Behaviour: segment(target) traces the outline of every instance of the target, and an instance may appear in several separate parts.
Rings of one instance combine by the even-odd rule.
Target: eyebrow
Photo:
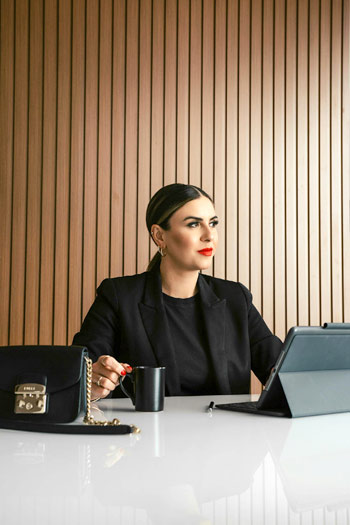
[[[198,221],[203,221],[203,218],[193,216],[189,216],[185,218],[184,217],[183,221],[189,220],[190,219]],[[211,221],[218,218],[218,216],[215,216],[210,219],[210,221]]]

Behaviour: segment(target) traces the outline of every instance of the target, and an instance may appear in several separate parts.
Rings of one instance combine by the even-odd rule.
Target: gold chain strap
[[[84,423],[89,425],[110,426],[115,426],[120,425],[120,421],[117,417],[110,421],[101,421],[95,420],[91,412],[91,398],[92,376],[92,360],[84,355],[87,367],[86,390],[86,413],[84,419]],[[139,433],[141,429],[134,425],[130,425],[133,433]]]

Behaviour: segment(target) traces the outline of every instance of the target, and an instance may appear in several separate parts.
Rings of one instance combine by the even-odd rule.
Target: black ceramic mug
[[[120,382],[120,386],[125,395],[127,395],[133,402],[136,411],[155,412],[162,411],[164,407],[165,385],[165,367],[156,367],[141,366],[137,367],[134,367],[132,372],[128,374]],[[131,389],[127,383],[128,378],[132,382]]]

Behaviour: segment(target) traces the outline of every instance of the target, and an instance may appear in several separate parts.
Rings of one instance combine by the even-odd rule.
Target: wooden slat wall
[[[349,41],[349,0],[2,0],[0,4],[0,237],[0,344],[70,342],[94,297],[96,287],[104,277],[142,272],[154,250],[147,236],[144,219],[148,199],[161,186],[174,181],[197,184],[213,195],[221,222],[219,233],[221,241],[211,273],[217,276],[241,281],[253,291],[255,303],[271,329],[283,338],[292,324],[318,325],[326,321],[350,321],[350,217],[349,102],[350,98]]]

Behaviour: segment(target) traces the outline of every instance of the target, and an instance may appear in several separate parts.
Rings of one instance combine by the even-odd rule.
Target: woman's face
[[[197,199],[191,201],[187,203],[175,212],[171,217],[169,222],[170,230],[164,230],[160,228],[161,240],[158,244],[165,250],[167,260],[166,265],[170,264],[178,269],[185,270],[203,270],[208,268],[211,264],[213,256],[215,253],[218,240],[217,227],[218,221],[213,204],[208,198],[202,196]]]

